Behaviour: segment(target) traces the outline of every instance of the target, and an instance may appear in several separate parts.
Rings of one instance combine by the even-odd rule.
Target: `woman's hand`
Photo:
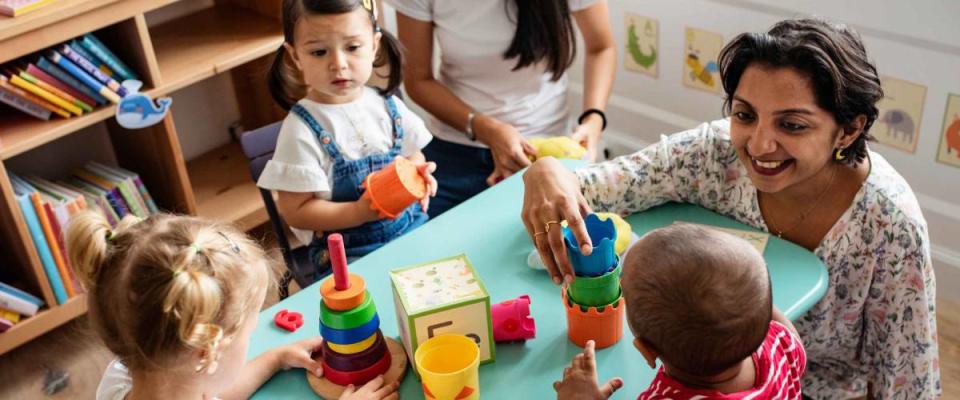
[[[553,386],[557,393],[558,400],[577,399],[575,400],[585,399],[604,400],[609,398],[614,392],[622,387],[624,382],[619,378],[614,378],[608,381],[601,387],[598,381],[594,348],[596,343],[591,339],[586,345],[583,352],[575,356],[570,365],[564,369],[562,381],[553,382]]]
[[[359,389],[356,389],[354,385],[348,385],[345,390],[340,396],[339,400],[369,400],[392,399],[399,399],[398,394],[396,391],[400,382],[395,382],[388,384],[384,384],[384,377],[381,375],[368,382]]]
[[[575,128],[571,138],[582,146],[587,150],[587,161],[594,162],[597,160],[600,135],[602,130],[603,122],[599,115],[591,114],[585,118],[584,123],[579,125]]]
[[[528,156],[535,156],[536,152],[526,139],[522,137],[515,127],[485,115],[479,115],[474,120],[474,129],[477,139],[484,143],[490,148],[495,165],[494,170],[486,181],[490,187],[508,177],[519,170],[532,164]]]
[[[582,218],[591,212],[582,194],[577,177],[551,156],[537,160],[524,174],[524,200],[521,216],[525,226],[542,260],[555,284],[560,284],[562,280],[573,282],[573,271],[564,243],[560,221],[565,220],[575,236],[582,253],[589,255],[592,251],[592,245]]]
[[[291,368],[303,368],[308,370],[317,376],[322,376],[323,372],[321,362],[312,358],[312,354],[321,348],[323,338],[318,336],[313,338],[306,339],[295,343],[277,348],[273,350],[276,354],[279,369],[287,370]]]

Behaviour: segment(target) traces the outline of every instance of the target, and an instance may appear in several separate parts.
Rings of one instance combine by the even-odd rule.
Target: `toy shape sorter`
[[[382,374],[387,384],[401,379],[406,369],[407,361],[402,345],[391,338],[384,336],[380,329],[380,322],[375,305],[362,277],[348,272],[342,235],[334,234],[327,239],[334,274],[320,284],[321,299],[320,306],[320,334],[324,338],[321,349],[313,356],[322,358],[323,377],[318,377],[307,370],[308,383],[323,398],[338,398],[348,384],[360,386]]]
[[[595,214],[591,214],[584,221],[593,246],[593,252],[588,256],[581,253],[573,233],[568,227],[564,227],[564,239],[569,257],[575,273],[574,281],[562,289],[562,299],[566,311],[568,324],[568,335],[571,341],[582,348],[588,340],[594,340],[598,349],[608,347],[618,342],[622,336],[623,326],[624,300],[621,293],[619,256],[614,252],[617,234],[613,219],[602,220]]]
[[[490,311],[490,297],[478,275],[466,256],[460,255],[426,263],[392,270],[390,274],[398,323],[403,343],[409,357],[414,357],[417,348],[427,340],[438,335],[450,333],[465,335],[476,342],[479,347],[479,359],[481,364],[495,361],[494,339]]]

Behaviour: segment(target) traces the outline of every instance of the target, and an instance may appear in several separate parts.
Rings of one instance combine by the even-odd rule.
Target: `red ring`
[[[359,386],[364,384],[375,378],[379,375],[386,373],[390,368],[392,361],[391,356],[388,350],[382,359],[373,365],[363,370],[348,372],[340,371],[332,368],[326,362],[322,362],[323,373],[323,377],[333,383],[344,386],[351,384]]]

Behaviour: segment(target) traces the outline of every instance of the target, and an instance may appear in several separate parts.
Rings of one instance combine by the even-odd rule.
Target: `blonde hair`
[[[181,356],[200,350],[202,357],[196,372],[212,373],[216,370],[221,344],[239,330],[245,320],[261,303],[272,278],[272,267],[263,249],[243,233],[230,226],[194,217],[160,214],[142,220],[127,216],[114,231],[102,215],[90,211],[75,216],[66,233],[67,250],[71,263],[88,290],[88,312],[91,325],[107,346],[131,371],[174,367]]]

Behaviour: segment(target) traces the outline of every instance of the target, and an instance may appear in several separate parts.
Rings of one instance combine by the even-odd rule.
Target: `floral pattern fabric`
[[[816,399],[839,399],[865,396],[869,388],[875,399],[930,399],[941,393],[935,313],[935,283],[926,224],[916,199],[908,184],[879,154],[870,152],[871,171],[851,204],[813,252],[827,265],[829,284],[825,297],[795,322],[807,351],[808,368],[803,380],[804,395]],[[576,170],[586,200],[596,210],[630,214],[670,201],[696,204],[768,232],[759,208],[756,190],[730,142],[728,120],[719,120],[667,137],[636,153]]]

